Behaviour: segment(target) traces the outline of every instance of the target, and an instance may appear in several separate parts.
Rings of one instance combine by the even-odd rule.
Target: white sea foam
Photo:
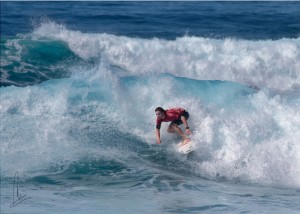
[[[95,58],[106,58],[111,64],[119,67],[130,74],[135,75],[155,73],[168,73],[178,76],[188,77],[193,79],[204,80],[227,80],[241,83],[260,88],[266,87],[278,90],[291,90],[299,88],[300,82],[300,38],[294,39],[268,40],[253,41],[243,40],[227,39],[219,40],[206,38],[185,36],[171,41],[156,38],[150,39],[131,38],[122,36],[117,36],[105,34],[92,34],[69,30],[64,27],[53,22],[48,22],[43,24],[34,31],[33,35],[39,37],[41,36],[60,40],[66,42],[72,51],[80,57],[84,59]]]

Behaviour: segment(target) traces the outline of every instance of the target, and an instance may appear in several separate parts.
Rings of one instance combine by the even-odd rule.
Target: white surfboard
[[[183,145],[182,144],[183,142],[178,143],[176,147],[177,151],[183,154],[187,154],[195,150],[196,150],[196,148],[195,144],[191,139],[191,141]]]

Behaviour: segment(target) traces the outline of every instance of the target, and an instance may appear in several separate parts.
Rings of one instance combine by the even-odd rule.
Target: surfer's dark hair
[[[155,110],[155,112],[158,111],[163,112],[164,114],[165,110],[161,107],[157,107]]]

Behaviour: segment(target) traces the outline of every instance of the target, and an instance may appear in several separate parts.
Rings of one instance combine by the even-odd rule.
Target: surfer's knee
[[[176,131],[176,127],[178,127],[177,124],[173,123],[172,122],[169,126],[167,131],[170,133],[172,133]]]
[[[175,131],[173,125],[170,125],[167,130],[169,133],[173,133]]]

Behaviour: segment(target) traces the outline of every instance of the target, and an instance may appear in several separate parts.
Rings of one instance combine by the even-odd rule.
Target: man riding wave
[[[190,129],[188,125],[187,121],[189,117],[189,114],[185,109],[181,108],[173,108],[166,110],[165,111],[162,107],[158,107],[155,109],[156,117],[157,117],[156,122],[156,135],[157,143],[159,144],[161,143],[160,134],[161,123],[164,122],[171,122],[169,126],[167,131],[170,133],[174,133],[175,132],[180,135],[183,139],[183,143],[181,144],[185,144],[189,142],[190,140],[187,135],[191,133]],[[184,134],[184,132],[178,126],[182,124],[184,124],[186,129]]]

